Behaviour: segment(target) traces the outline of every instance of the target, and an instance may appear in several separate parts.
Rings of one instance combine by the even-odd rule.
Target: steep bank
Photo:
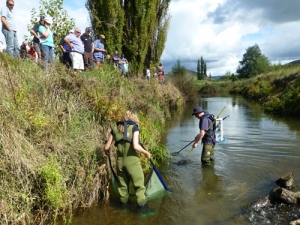
[[[289,64],[284,66],[273,66],[271,71],[267,73],[248,79],[232,82],[229,89],[231,94],[240,94],[248,99],[254,100],[259,102],[263,109],[267,112],[277,114],[299,116],[300,114],[300,66],[297,64]]]
[[[141,141],[152,154],[154,161],[163,161],[167,159],[169,153],[160,143],[160,134],[164,129],[165,122],[170,116],[170,109],[179,107],[184,103],[180,92],[171,84],[159,85],[156,81],[148,82],[143,79],[124,79],[109,65],[100,70],[83,73],[66,72],[64,67],[58,64],[53,66],[46,71],[42,71],[35,63],[28,61],[21,61],[10,58],[4,54],[0,54],[1,124],[0,141],[1,162],[0,172],[1,176],[0,191],[0,224],[49,224],[60,214],[67,220],[71,218],[73,209],[79,207],[87,207],[100,198],[104,200],[108,198],[107,185],[108,181],[106,159],[102,152],[103,145],[112,126],[120,117],[125,110],[132,109],[139,113],[141,132]],[[146,171],[149,164],[142,157],[143,166]]]

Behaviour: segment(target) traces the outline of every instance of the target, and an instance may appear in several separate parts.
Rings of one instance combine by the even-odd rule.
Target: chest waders
[[[116,124],[124,124],[124,133],[120,132],[117,127],[114,128],[112,133],[115,141],[115,145],[118,149],[117,154],[118,158],[117,159],[117,175],[119,180],[118,185],[118,190],[120,197],[121,203],[127,203],[129,198],[129,185],[131,180],[134,187],[138,205],[146,205],[147,201],[145,194],[146,189],[144,185],[144,176],[143,172],[137,152],[134,150],[132,142],[133,132],[133,127],[137,125],[130,121],[121,121]]]
[[[201,162],[204,164],[210,164],[210,162],[214,160],[214,147],[216,143],[215,136],[216,126],[214,116],[211,114],[207,115],[206,115],[202,118],[208,118],[211,122],[210,126],[209,124],[209,129],[206,131],[204,136],[202,140],[203,145],[201,157]]]

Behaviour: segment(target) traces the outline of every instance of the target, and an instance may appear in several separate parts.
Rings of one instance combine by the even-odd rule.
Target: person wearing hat
[[[104,49],[104,44],[103,44],[105,37],[103,34],[101,34],[98,39],[94,41],[94,59],[96,62],[96,67],[99,68],[100,68],[104,61],[104,57],[107,52],[108,51]]]
[[[6,51],[10,56],[18,58],[19,56],[19,45],[18,41],[16,28],[15,17],[12,10],[13,10],[14,6],[14,1],[12,0],[7,0],[6,3],[6,7],[2,8],[1,13],[0,11],[1,16],[2,28],[2,32],[5,38],[6,42]]]
[[[198,143],[202,138],[203,149],[202,147],[201,162],[204,164],[210,164],[214,159],[214,150],[215,140],[214,142],[215,136],[213,126],[211,126],[212,122],[209,116],[209,113],[204,111],[200,106],[196,106],[193,110],[192,116],[194,116],[200,120],[199,122],[199,126],[200,132],[195,138],[192,148],[197,148]]]
[[[124,57],[124,54],[121,54],[121,57],[119,59],[119,63],[118,61],[119,66],[119,70],[122,76],[124,77],[128,76],[127,75],[126,67],[128,63],[127,59]]]
[[[30,31],[30,33],[34,36],[33,41],[33,45],[34,49],[37,54],[39,63],[41,63],[41,58],[42,58],[41,54],[40,41],[40,37],[38,33],[39,27],[44,24],[43,23],[45,18],[45,16],[40,16],[40,20],[39,21]]]
[[[54,40],[52,31],[50,29],[51,24],[53,23],[52,18],[48,16],[49,17],[45,17],[42,25],[40,26],[39,27],[38,31],[41,35],[39,39],[40,41],[41,52],[42,60],[44,64],[43,67],[45,68],[46,65],[53,62],[53,52]]]
[[[93,65],[93,57],[94,45],[92,37],[91,38],[90,34],[92,30],[92,28],[91,27],[87,27],[85,30],[85,31],[81,36],[80,38],[83,43],[84,47],[84,52],[83,56],[84,60],[84,65],[86,69],[92,69]]]

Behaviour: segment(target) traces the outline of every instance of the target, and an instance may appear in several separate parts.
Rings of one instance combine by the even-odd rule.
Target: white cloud
[[[300,58],[300,35],[296,28],[300,26],[300,17],[294,9],[299,3],[294,0],[287,2],[266,0],[262,1],[254,0],[250,2],[245,0],[218,0],[214,1],[202,0],[196,0],[190,1],[179,0],[171,2],[169,11],[172,16],[168,37],[165,49],[161,60],[169,71],[178,59],[185,68],[195,71],[197,66],[197,60],[202,56],[207,63],[207,69],[214,75],[223,75],[228,71],[234,73],[247,48],[257,43],[262,51],[273,63],[275,60],[283,62],[290,61]],[[279,8],[284,8],[284,14],[279,17],[275,16],[281,9]]]
[[[32,0],[30,1],[15,1],[15,5],[13,11],[14,15],[16,18],[17,32],[19,44],[21,45],[25,35],[29,36],[30,34],[27,28],[27,25],[30,24],[31,12],[31,11],[34,7],[38,12],[39,10],[39,0]],[[89,26],[88,18],[88,14],[87,10],[84,6],[84,2],[82,1],[77,1],[77,4],[76,4],[78,8],[70,7],[68,6],[71,4],[67,4],[65,8],[67,11],[70,18],[74,18],[76,27],[78,27],[83,30],[88,26]],[[4,42],[5,43],[3,34],[0,31],[0,40]],[[5,5],[5,1],[2,1],[2,5],[0,5],[1,8],[6,7]],[[79,7],[80,5],[81,3],[81,7]],[[64,1],[67,2],[69,1]]]

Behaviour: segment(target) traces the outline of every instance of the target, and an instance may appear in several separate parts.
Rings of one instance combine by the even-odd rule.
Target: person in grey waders
[[[206,112],[199,106],[193,109],[192,117],[193,116],[197,117],[200,121],[199,122],[199,127],[200,131],[198,135],[195,138],[192,148],[197,148],[198,143],[202,138],[203,149],[202,147],[201,162],[204,164],[208,164],[208,165],[212,163],[214,159],[214,147],[216,142],[215,139],[215,126],[211,126],[212,123],[214,119],[212,115],[207,112]]]

